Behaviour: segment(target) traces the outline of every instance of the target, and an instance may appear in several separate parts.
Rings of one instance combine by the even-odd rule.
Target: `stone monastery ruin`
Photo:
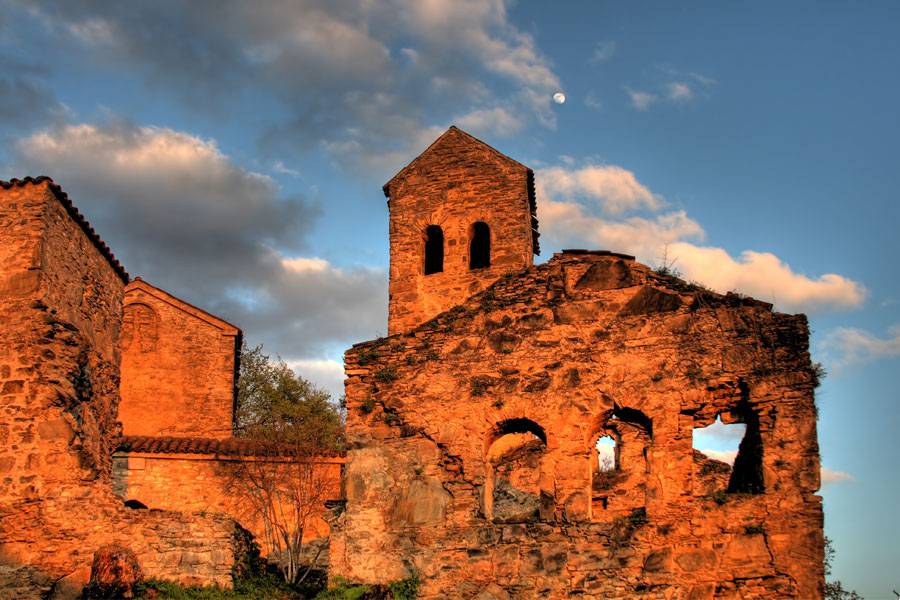
[[[316,459],[330,483],[328,504],[309,536],[327,544],[329,577],[372,584],[418,576],[421,598],[523,598],[822,598],[823,594],[823,539],[814,389],[806,317],[772,312],[772,305],[732,293],[721,295],[640,264],[633,257],[609,251],[564,250],[542,265],[532,263],[539,250],[533,171],[453,126],[384,186],[390,214],[389,337],[355,345],[346,354],[347,455]],[[259,525],[242,513],[242,497],[221,484],[221,466],[232,461],[295,460],[288,449],[232,437],[241,330],[127,273],[57,185],[45,177],[0,183],[0,480],[0,597],[71,597],[87,580],[94,551],[113,542],[133,550],[146,575],[186,582],[230,585],[230,568],[241,551],[237,523],[259,536]],[[747,426],[733,467],[692,449],[693,431],[718,420]],[[609,463],[601,464],[596,446],[599,438],[611,439],[616,449]]]

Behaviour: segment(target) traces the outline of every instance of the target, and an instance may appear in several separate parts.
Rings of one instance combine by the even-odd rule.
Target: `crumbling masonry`
[[[417,575],[426,598],[760,598],[821,598],[823,593],[823,541],[814,386],[805,316],[773,313],[771,305],[734,294],[723,295],[653,271],[625,254],[565,250],[543,265],[531,265],[537,239],[531,171],[454,127],[385,186],[391,217],[390,337],[356,345],[346,353],[347,432],[352,445],[345,472],[346,507],[332,524],[331,576],[376,583]],[[718,416],[725,423],[745,423],[746,432],[733,468],[692,450],[692,429],[712,424]],[[615,469],[598,472],[595,442],[605,434],[616,440]]]

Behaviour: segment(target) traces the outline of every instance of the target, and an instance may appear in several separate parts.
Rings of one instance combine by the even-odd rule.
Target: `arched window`
[[[547,445],[546,432],[536,423],[526,418],[516,418],[503,421],[496,425],[488,439],[485,456],[488,468],[487,478],[485,483],[483,508],[486,517],[497,522],[529,522],[541,519],[542,513],[552,512],[552,495],[542,489],[541,483],[544,470],[543,463]]]
[[[441,272],[443,271],[444,239],[443,233],[441,227],[436,225],[430,225],[426,228],[425,251],[425,262],[424,271],[425,275]]]
[[[595,520],[607,520],[621,516],[644,507],[646,503],[645,496],[649,469],[648,450],[652,436],[652,421],[638,410],[617,406],[603,415],[598,428],[592,437],[591,460],[591,514]]]
[[[483,222],[475,222],[472,229],[470,248],[470,269],[476,269],[485,268],[490,266],[490,230],[488,225]]]

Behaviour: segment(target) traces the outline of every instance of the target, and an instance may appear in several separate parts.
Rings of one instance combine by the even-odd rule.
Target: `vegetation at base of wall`
[[[151,579],[140,582],[134,586],[134,599],[139,600],[311,600],[325,589],[326,579],[324,572],[317,572],[316,576],[309,578],[303,585],[290,585],[276,572],[264,572],[234,582],[234,588],[230,590],[215,586],[185,586],[169,581]]]
[[[147,580],[136,585],[134,599],[140,600],[290,600],[305,598],[285,587],[283,580],[279,577],[272,577],[271,579],[238,589],[228,590],[218,587],[183,586],[173,582],[158,580]]]
[[[392,582],[386,585],[378,585],[356,584],[340,581],[335,586],[321,592],[316,596],[314,600],[413,600],[418,597],[419,583],[418,577],[414,576],[410,578]]]

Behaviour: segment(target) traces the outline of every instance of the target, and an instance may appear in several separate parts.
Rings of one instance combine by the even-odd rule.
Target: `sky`
[[[812,355],[829,373],[818,393],[826,530],[838,550],[833,575],[868,598],[889,598],[900,583],[895,567],[900,561],[900,473],[895,458],[900,416],[893,376],[900,366],[900,151],[900,34],[900,4],[893,2],[620,3],[477,0],[395,0],[351,2],[336,0],[66,2],[0,0],[0,179],[48,174],[63,186],[129,271],[242,327],[248,341],[282,357],[304,376],[339,395],[342,377],[341,355],[351,343],[385,335],[388,261],[387,209],[380,186],[453,123],[535,170],[543,261],[565,246],[630,252],[653,267],[665,263],[718,291],[740,291],[810,317]],[[729,435],[714,428],[702,444],[725,453]]]

